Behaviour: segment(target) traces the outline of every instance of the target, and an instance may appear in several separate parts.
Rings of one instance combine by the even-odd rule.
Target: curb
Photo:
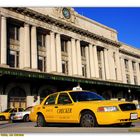
[[[10,123],[9,121],[0,121],[0,125],[4,125]]]
[[[133,128],[127,130],[130,132],[140,132],[140,127],[136,128]]]

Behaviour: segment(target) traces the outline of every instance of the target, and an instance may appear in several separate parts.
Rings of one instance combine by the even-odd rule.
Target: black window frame
[[[72,103],[72,101],[69,96],[68,93],[66,93],[64,92],[64,93],[60,93],[58,97],[57,103],[59,105],[71,104]],[[66,98],[65,99],[64,98],[62,103],[59,102],[60,100],[59,99],[60,99],[60,97],[62,97],[63,95],[65,95],[65,97],[68,97],[66,102]],[[61,99],[62,102],[62,99]],[[64,101],[65,101],[65,102]]]
[[[55,105],[56,103],[57,95],[59,94],[52,94],[54,95],[50,95],[46,100],[44,104],[44,105]],[[52,103],[48,103],[46,102],[50,99],[49,98],[53,97],[54,97],[54,101]],[[48,104],[46,104],[46,103],[47,103]]]

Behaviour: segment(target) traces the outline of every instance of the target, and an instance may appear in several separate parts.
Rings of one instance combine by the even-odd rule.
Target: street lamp
[[[128,89],[129,100],[132,101],[132,98],[131,91],[132,90]]]

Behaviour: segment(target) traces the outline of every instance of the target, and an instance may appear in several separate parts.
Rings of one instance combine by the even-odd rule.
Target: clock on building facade
[[[65,8],[63,8],[62,11],[64,17],[68,19],[70,19],[71,15],[69,9]]]

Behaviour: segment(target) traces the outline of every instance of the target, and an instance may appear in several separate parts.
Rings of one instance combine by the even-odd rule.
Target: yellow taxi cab
[[[0,121],[7,120],[11,119],[10,118],[11,113],[15,112],[24,111],[24,109],[22,108],[9,108],[4,111],[0,113]]]
[[[30,120],[36,122],[38,127],[43,127],[47,125],[47,123],[78,123],[83,127],[92,127],[100,125],[121,124],[128,126],[131,126],[131,123],[139,119],[140,119],[140,110],[138,110],[135,104],[131,102],[117,101],[105,100],[104,98],[97,94],[93,92],[87,91],[77,91],[71,90],[73,91],[63,91],[48,95],[42,102],[40,105],[38,105],[34,106],[30,114]]]

